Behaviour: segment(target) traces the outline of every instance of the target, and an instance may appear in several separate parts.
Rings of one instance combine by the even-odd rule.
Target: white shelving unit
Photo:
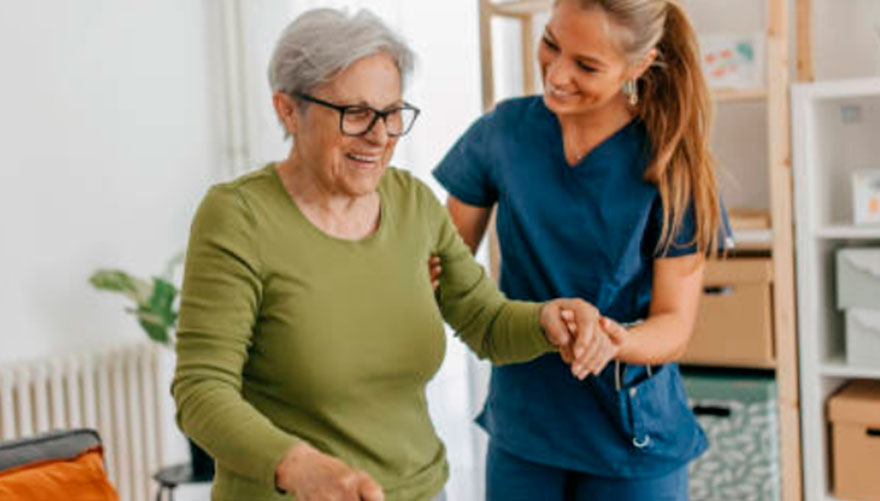
[[[851,367],[846,363],[844,317],[836,308],[835,273],[835,252],[842,247],[880,246],[880,226],[853,226],[852,220],[850,175],[854,169],[869,167],[880,168],[880,78],[861,79],[794,84],[792,90],[793,150],[796,218],[797,283],[804,474],[804,494],[806,500],[833,500],[829,450],[830,440],[826,409],[827,398],[850,379],[880,379],[880,368]]]

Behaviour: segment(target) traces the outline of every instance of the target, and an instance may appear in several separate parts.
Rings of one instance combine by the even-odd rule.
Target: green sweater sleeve
[[[177,420],[184,433],[199,444],[226,468],[246,477],[274,486],[275,469],[285,453],[300,440],[281,430],[242,397],[242,371],[248,356],[262,293],[259,254],[255,234],[255,222],[242,195],[233,187],[220,185],[209,191],[198,210],[192,225],[184,275],[176,349],[178,361],[171,389],[177,405]]]
[[[443,269],[438,290],[439,305],[444,319],[456,330],[457,334],[480,359],[488,359],[497,365],[525,362],[557,349],[547,341],[540,324],[540,303],[507,300],[499,290],[484,268],[477,263],[455,228],[447,212],[429,192],[431,211],[435,217],[438,239],[436,254],[440,256]]]

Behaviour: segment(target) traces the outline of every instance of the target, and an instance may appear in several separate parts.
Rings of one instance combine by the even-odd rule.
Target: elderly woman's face
[[[369,194],[375,190],[396,146],[397,138],[388,136],[384,123],[380,118],[366,134],[359,136],[347,136],[340,129],[340,114],[337,110],[314,104],[309,104],[300,114],[295,134],[295,148],[308,167],[314,169],[324,185],[332,191],[349,196],[359,196]],[[315,89],[310,93],[314,97],[340,106],[364,105],[380,110],[388,109],[402,104],[400,72],[390,56],[383,54],[377,54],[360,59],[328,83]]]

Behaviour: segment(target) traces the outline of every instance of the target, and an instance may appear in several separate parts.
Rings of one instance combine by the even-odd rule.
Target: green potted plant
[[[183,260],[183,253],[171,260],[164,274],[147,280],[118,269],[97,269],[88,280],[92,286],[99,290],[119,293],[133,301],[134,305],[125,310],[134,315],[138,323],[150,339],[172,350],[175,338],[174,333],[178,316],[179,305],[177,300],[179,291],[172,278],[174,270]],[[192,462],[193,476],[196,480],[212,480],[214,473],[214,464],[212,459],[207,453],[191,440],[189,441]]]
[[[170,348],[173,347],[173,331],[176,324],[177,316],[175,301],[179,292],[176,286],[164,277],[153,277],[150,282],[117,269],[99,269],[91,276],[89,281],[96,289],[120,293],[134,301],[134,306],[126,308],[127,312],[135,315],[139,324],[151,340]]]

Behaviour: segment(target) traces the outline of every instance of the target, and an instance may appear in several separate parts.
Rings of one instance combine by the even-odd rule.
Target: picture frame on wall
[[[713,89],[752,89],[764,87],[764,39],[762,33],[707,34],[700,37],[703,67],[709,87]]]
[[[852,174],[853,206],[853,222],[857,225],[864,225],[869,224],[876,225],[880,225],[880,169],[857,169]]]

